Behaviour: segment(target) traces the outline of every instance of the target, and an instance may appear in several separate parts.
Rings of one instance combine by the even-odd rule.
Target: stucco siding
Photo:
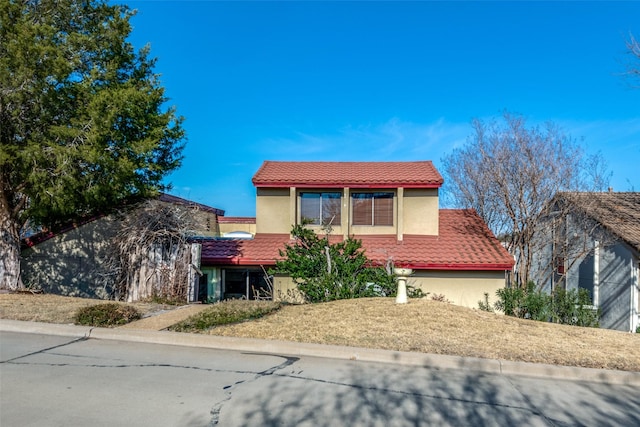
[[[438,189],[404,189],[404,194],[402,202],[403,218],[402,222],[403,226],[402,233],[407,234],[430,235],[438,235],[439,227],[439,214]]]
[[[250,233],[254,235],[256,234],[256,223],[220,223],[218,227],[219,227],[219,234],[224,235],[225,233],[236,232],[236,231]]]
[[[407,280],[407,285],[422,289],[424,293],[429,293],[429,298],[435,295],[442,295],[453,304],[459,305],[471,308],[478,308],[478,301],[484,301],[484,292],[489,294],[490,302],[494,302],[497,289],[503,288],[505,284],[504,272],[484,271],[417,271]],[[288,295],[294,295],[298,292],[295,284],[289,276],[274,276],[274,299],[284,299]]]
[[[424,271],[417,271],[408,278],[407,285],[419,288],[425,293],[429,293],[428,297],[430,298],[435,295],[442,295],[454,304],[471,308],[478,308],[478,302],[485,300],[485,293],[488,293],[490,304],[496,301],[496,291],[505,287],[505,277],[503,271]]]
[[[256,200],[256,233],[272,233],[281,234],[290,232],[295,219],[290,218],[290,192],[288,188],[258,188]]]
[[[275,275],[273,278],[273,284],[274,288],[273,293],[273,298],[275,301],[296,302],[304,302],[304,295],[298,290],[297,286],[291,277],[284,275]]]

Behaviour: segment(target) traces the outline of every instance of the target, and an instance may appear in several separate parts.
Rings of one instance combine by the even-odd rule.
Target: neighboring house
[[[320,234],[329,223],[333,242],[352,236],[362,241],[367,257],[380,264],[414,269],[408,284],[435,295],[443,295],[453,303],[475,308],[486,292],[493,297],[497,289],[504,287],[506,274],[513,268],[513,258],[495,238],[475,211],[439,209],[439,190],[444,180],[430,161],[402,162],[285,162],[265,161],[252,179],[257,192],[256,203],[255,234],[253,239],[217,239],[202,241],[201,266],[209,300],[244,297],[254,299],[255,291],[266,288],[265,272],[274,265],[286,243],[292,243],[290,232],[293,225],[305,223]],[[272,277],[275,298],[284,296],[295,287],[290,277]]]
[[[256,217],[231,217],[219,216],[218,220],[220,236],[227,237],[252,238],[256,233]]]
[[[536,269],[542,279],[538,284],[549,293],[558,286],[568,289],[582,288],[589,291],[594,306],[601,311],[600,326],[608,329],[635,332],[640,324],[639,314],[640,296],[639,288],[640,238],[640,192],[615,192],[591,193],[559,193],[553,201],[552,224],[546,235],[547,245],[538,255]]]
[[[104,251],[106,244],[115,234],[119,226],[120,220],[117,214],[99,215],[68,226],[56,232],[44,232],[31,236],[23,241],[21,268],[23,282],[27,286],[62,295],[105,299],[111,297],[113,290],[106,287],[104,277],[112,272],[104,267]],[[134,280],[142,284],[126,297],[131,301],[147,298],[155,282],[171,279],[185,282],[190,288],[184,292],[192,302],[198,299],[197,289],[199,258],[199,245],[189,244],[189,248],[150,248]],[[218,217],[224,215],[224,211],[166,194],[161,194],[158,198],[159,203],[172,206],[189,216],[192,234],[207,238],[219,237]],[[122,207],[126,215],[131,215],[130,208]]]

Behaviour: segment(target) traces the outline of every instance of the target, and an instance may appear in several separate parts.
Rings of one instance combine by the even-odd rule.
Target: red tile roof
[[[396,236],[354,236],[362,241],[367,257],[381,264],[391,257],[396,266],[420,269],[445,270],[510,270],[513,265],[513,258],[492,234],[474,210],[440,210],[440,236],[405,235],[402,241],[397,241]],[[204,241],[202,247],[202,265],[274,265],[279,256],[278,249],[283,249],[286,243],[292,244],[288,234],[257,234],[253,240],[216,240]],[[341,236],[332,236],[332,241],[341,241]]]
[[[443,183],[443,178],[430,161],[394,162],[293,162],[265,161],[253,177],[252,181],[256,187],[314,187],[337,188],[347,187],[360,188],[394,188],[398,187],[415,188],[439,188]]]

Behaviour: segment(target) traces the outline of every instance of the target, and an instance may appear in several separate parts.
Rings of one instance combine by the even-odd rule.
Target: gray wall
[[[595,293],[594,284],[595,262],[594,239],[590,237],[585,238],[580,236],[569,241],[564,235],[560,241],[564,240],[575,245],[574,251],[581,254],[566,272],[566,289],[572,289],[583,288],[588,290],[593,302],[596,292],[599,300],[594,301],[601,310],[600,327],[624,331],[630,331],[634,328],[631,320],[632,298],[636,299],[635,303],[636,316],[638,307],[637,294],[634,295],[633,287],[637,285],[637,269],[639,254],[621,240],[605,234],[600,239],[598,260],[599,268],[599,287]],[[561,276],[551,273],[552,267],[552,241],[551,236],[546,236],[547,244],[541,247],[535,255],[532,276],[540,287],[547,292],[551,292],[553,282],[558,285]],[[576,235],[570,225],[570,238]],[[567,263],[571,263],[571,256],[567,256]]]
[[[99,257],[106,241],[114,234],[114,222],[108,218],[101,218],[49,239],[37,245],[22,252],[21,270],[24,284],[44,291],[44,292],[76,297],[97,298],[105,299],[109,296],[110,290],[103,288],[100,284],[100,276],[98,275]]]

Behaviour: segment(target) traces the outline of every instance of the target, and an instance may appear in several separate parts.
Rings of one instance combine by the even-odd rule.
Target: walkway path
[[[180,306],[174,309],[166,310],[154,315],[126,324],[118,328],[120,329],[145,330],[150,330],[161,331],[177,323],[210,307],[209,305],[203,304],[189,304],[191,305]]]

